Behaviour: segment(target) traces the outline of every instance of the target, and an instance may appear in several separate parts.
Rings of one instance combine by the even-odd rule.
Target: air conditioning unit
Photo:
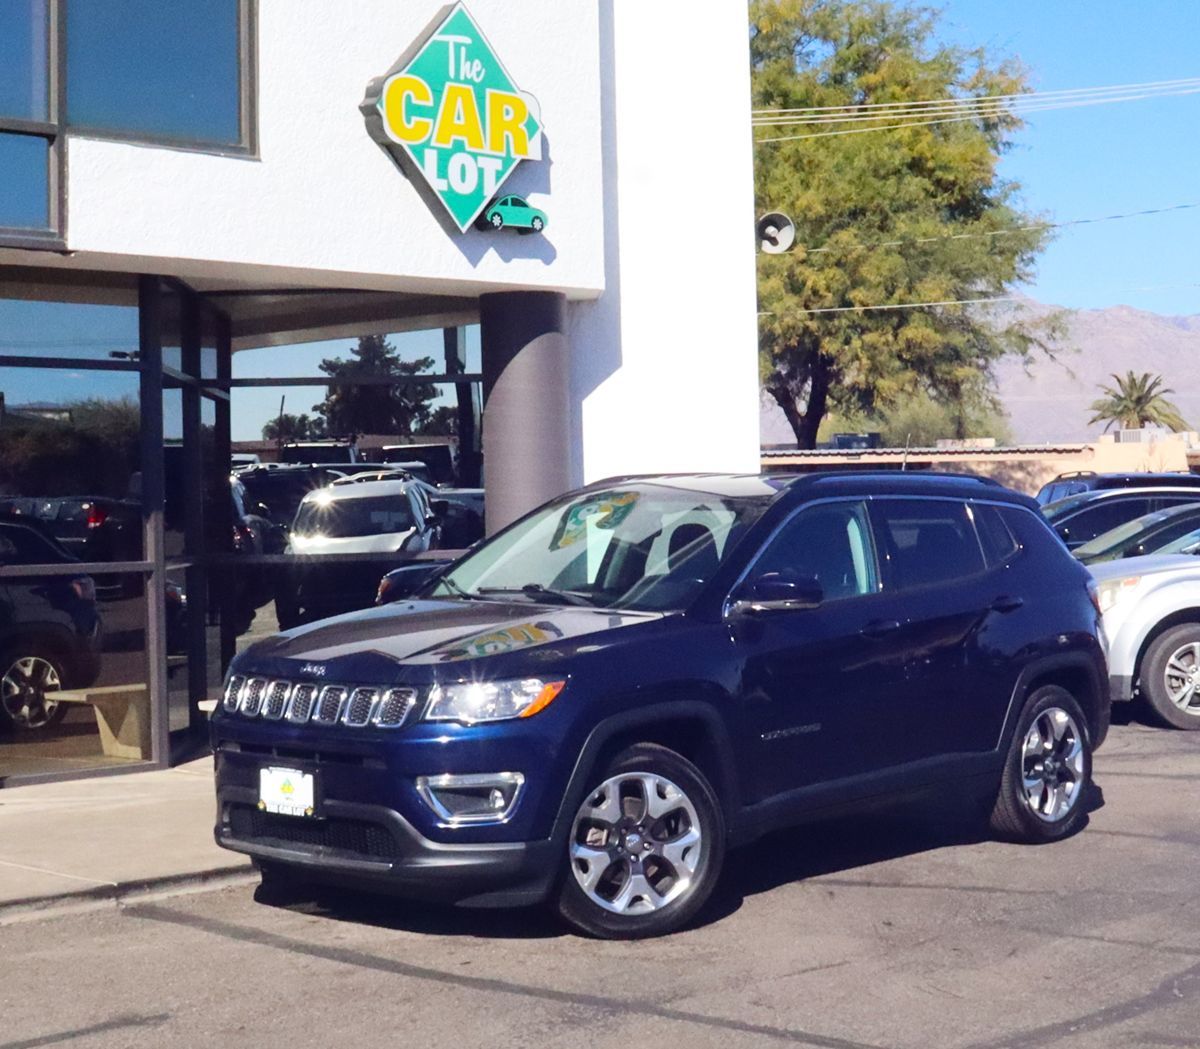
[[[1121,429],[1115,434],[1117,443],[1148,443],[1154,440],[1157,436],[1156,432],[1146,428],[1138,428],[1136,429]]]

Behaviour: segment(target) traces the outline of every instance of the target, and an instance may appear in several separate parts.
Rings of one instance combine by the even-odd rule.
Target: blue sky
[[[1001,167],[1004,176],[1022,182],[1025,207],[1060,221],[1200,202],[1200,94],[1032,114]],[[1018,56],[1029,69],[1033,90],[1046,91],[1200,77],[1200,0],[945,0],[941,38],[965,46],[985,45],[996,56]],[[1037,279],[1027,292],[1039,300],[1071,307],[1096,308],[1122,303],[1161,314],[1200,314],[1200,212],[1199,208],[1170,215],[1122,220],[1062,230],[1039,262]]]

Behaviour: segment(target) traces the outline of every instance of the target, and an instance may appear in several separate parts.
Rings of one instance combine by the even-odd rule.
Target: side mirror
[[[733,593],[731,611],[739,615],[758,615],[771,613],[810,610],[820,606],[824,599],[823,589],[818,579],[786,573],[768,573],[741,584]]]
[[[1144,544],[1138,544],[1126,550],[1123,556],[1127,558],[1132,557],[1142,556],[1146,554],[1146,549]]]

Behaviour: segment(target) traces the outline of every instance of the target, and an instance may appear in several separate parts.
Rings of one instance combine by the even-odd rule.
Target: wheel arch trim
[[[718,712],[709,704],[701,701],[673,700],[625,711],[606,718],[593,728],[580,749],[554,820],[550,838],[559,843],[568,832],[577,809],[582,802],[590,779],[596,771],[600,759],[613,742],[631,733],[656,727],[689,725],[705,730],[705,741],[711,743],[721,782],[713,784],[728,827],[740,804],[732,745]]]

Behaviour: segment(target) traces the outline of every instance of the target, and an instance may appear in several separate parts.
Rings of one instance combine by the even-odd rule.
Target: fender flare
[[[615,739],[638,729],[669,723],[691,722],[702,726],[714,748],[719,768],[721,783],[714,784],[726,819],[727,829],[731,829],[731,819],[740,807],[737,775],[728,732],[718,712],[711,704],[697,700],[674,700],[642,706],[611,715],[594,726],[580,750],[570,776],[551,829],[551,840],[557,844],[564,840],[603,752]]]
[[[1076,651],[1043,657],[1025,666],[1022,670],[1013,689],[997,745],[998,752],[1003,755],[1007,752],[1024,699],[1029,693],[1031,683],[1041,677],[1062,670],[1082,671],[1090,681],[1095,699],[1095,709],[1084,711],[1091,716],[1092,723],[1089,727],[1094,741],[1094,747],[1099,747],[1107,734],[1111,697],[1107,683],[1102,677],[1093,659],[1085,652]]]

